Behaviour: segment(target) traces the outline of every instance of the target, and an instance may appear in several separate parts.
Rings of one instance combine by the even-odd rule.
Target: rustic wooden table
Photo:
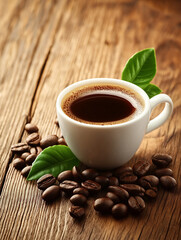
[[[181,218],[179,193],[181,188],[180,182],[181,134],[181,67],[181,1],[170,1],[102,0],[95,1],[91,0],[57,0],[53,1],[23,0],[0,0],[0,7],[0,100],[0,210],[0,239],[5,240],[14,239],[67,239],[93,239],[117,240],[128,239],[140,239],[147,240],[169,239],[173,240],[181,239],[180,222]],[[102,77],[121,78],[121,71],[127,60],[133,53],[148,47],[154,47],[157,55],[157,73],[153,82],[172,98],[174,103],[174,111],[171,119],[158,129],[146,135],[135,157],[131,161],[131,165],[138,159],[145,159],[150,160],[152,154],[159,152],[165,152],[173,156],[172,168],[178,185],[174,192],[167,192],[160,190],[156,201],[148,203],[145,210],[141,216],[137,217],[130,216],[121,220],[115,220],[111,217],[101,217],[94,211],[90,200],[85,219],[80,222],[74,221],[69,215],[68,210],[70,202],[63,198],[48,206],[41,198],[41,193],[33,182],[27,182],[12,165],[11,145],[25,139],[24,125],[29,121],[38,125],[43,137],[49,134],[55,134],[60,135],[60,131],[54,123],[56,116],[55,102],[60,91],[69,84],[84,79],[95,77]],[[155,109],[155,115],[161,110],[161,106]]]

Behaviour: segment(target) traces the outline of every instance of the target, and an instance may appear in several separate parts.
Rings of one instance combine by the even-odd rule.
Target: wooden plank
[[[121,78],[121,70],[129,57],[137,51],[147,47],[156,47],[158,69],[156,77],[153,82],[158,85],[173,99],[175,107],[171,120],[166,123],[159,129],[146,135],[137,153],[129,164],[133,164],[137,159],[150,159],[152,154],[160,151],[170,153],[174,160],[172,166],[174,175],[178,182],[178,187],[173,193],[160,191],[156,201],[148,203],[146,209],[140,217],[131,216],[119,221],[114,220],[111,216],[107,217],[99,216],[93,209],[93,200],[90,198],[86,214],[86,218],[79,223],[70,218],[68,211],[69,203],[64,197],[51,204],[45,204],[41,199],[41,193],[33,182],[29,183],[10,165],[2,191],[0,202],[1,219],[0,230],[1,239],[94,239],[179,239],[180,206],[179,197],[180,184],[179,180],[180,172],[180,161],[181,151],[178,147],[181,141],[180,136],[181,125],[179,124],[181,115],[180,96],[181,87],[179,81],[181,74],[180,66],[181,26],[181,18],[176,10],[180,8],[180,3],[175,1],[178,7],[173,8],[166,4],[161,6],[151,1],[114,1],[111,6],[109,1],[82,1],[70,1],[62,10],[63,14],[60,28],[58,28],[55,40],[38,86],[32,107],[33,112],[32,121],[40,127],[41,134],[45,136],[51,133],[60,134],[60,132],[53,123],[56,116],[55,104],[58,93],[69,84],[84,79],[94,77],[104,77]],[[159,113],[161,106],[155,110],[154,116]],[[8,149],[6,145],[6,154]]]
[[[0,48],[1,55],[0,62],[0,88],[1,92],[0,97],[0,108],[1,112],[0,119],[0,143],[1,141],[0,153],[1,157],[0,162],[1,166],[0,171],[0,190],[7,167],[11,157],[10,151],[7,151],[13,143],[15,143],[19,141],[22,136],[24,125],[29,115],[30,119],[33,112],[31,111],[32,103],[41,75],[41,71],[49,55],[49,52],[53,43],[57,25],[60,24],[61,11],[57,11],[63,4],[63,2],[47,1],[45,3],[37,1],[9,1],[7,6],[4,1],[1,1],[0,6],[2,13],[1,29]]]

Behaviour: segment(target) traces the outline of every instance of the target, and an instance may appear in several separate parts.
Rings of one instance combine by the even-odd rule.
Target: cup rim
[[[123,127],[127,126],[140,120],[149,110],[150,103],[149,98],[145,91],[138,86],[130,82],[123,80],[111,78],[91,78],[89,79],[81,80],[70,85],[63,89],[59,94],[57,98],[56,105],[57,113],[58,113],[62,116],[68,121],[79,126],[81,126],[93,128],[106,128]],[[91,84],[92,83],[110,83],[117,84],[121,83],[120,85],[126,86],[134,90],[140,94],[144,101],[145,107],[144,105],[144,110],[135,118],[129,120],[125,122],[119,123],[102,125],[80,122],[72,118],[65,114],[61,107],[61,101],[66,94],[75,88],[83,86],[87,84]]]

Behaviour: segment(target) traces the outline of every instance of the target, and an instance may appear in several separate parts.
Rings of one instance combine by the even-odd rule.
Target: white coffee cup
[[[129,82],[121,80],[108,78],[95,78],[93,79],[89,79],[77,82],[65,88],[58,96],[56,104],[57,114],[60,127],[65,140],[72,151],[81,162],[88,166],[101,169],[112,169],[120,166],[129,161],[138,149],[145,134],[146,133],[150,132],[159,127],[168,119],[172,112],[173,107],[173,103],[170,97],[165,94],[159,94],[150,99],[143,89]],[[142,97],[145,106],[142,112],[134,118],[126,122],[110,125],[97,125],[80,122],[71,118],[65,114],[61,107],[61,102],[65,95],[76,88],[90,84],[98,84],[100,83],[115,84],[117,85],[126,86],[134,90]],[[150,119],[151,110],[160,103],[165,103],[165,106],[163,110],[158,116],[151,120]]]

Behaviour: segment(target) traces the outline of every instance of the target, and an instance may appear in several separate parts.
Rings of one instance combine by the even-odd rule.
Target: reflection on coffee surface
[[[127,87],[118,85],[105,84],[101,83],[102,84],[88,85],[77,88],[68,93],[63,99],[61,106],[64,112],[71,118],[80,122],[92,124],[105,125],[109,125],[116,124],[128,121],[134,118],[143,111],[144,105],[143,99],[138,93],[131,89]]]

